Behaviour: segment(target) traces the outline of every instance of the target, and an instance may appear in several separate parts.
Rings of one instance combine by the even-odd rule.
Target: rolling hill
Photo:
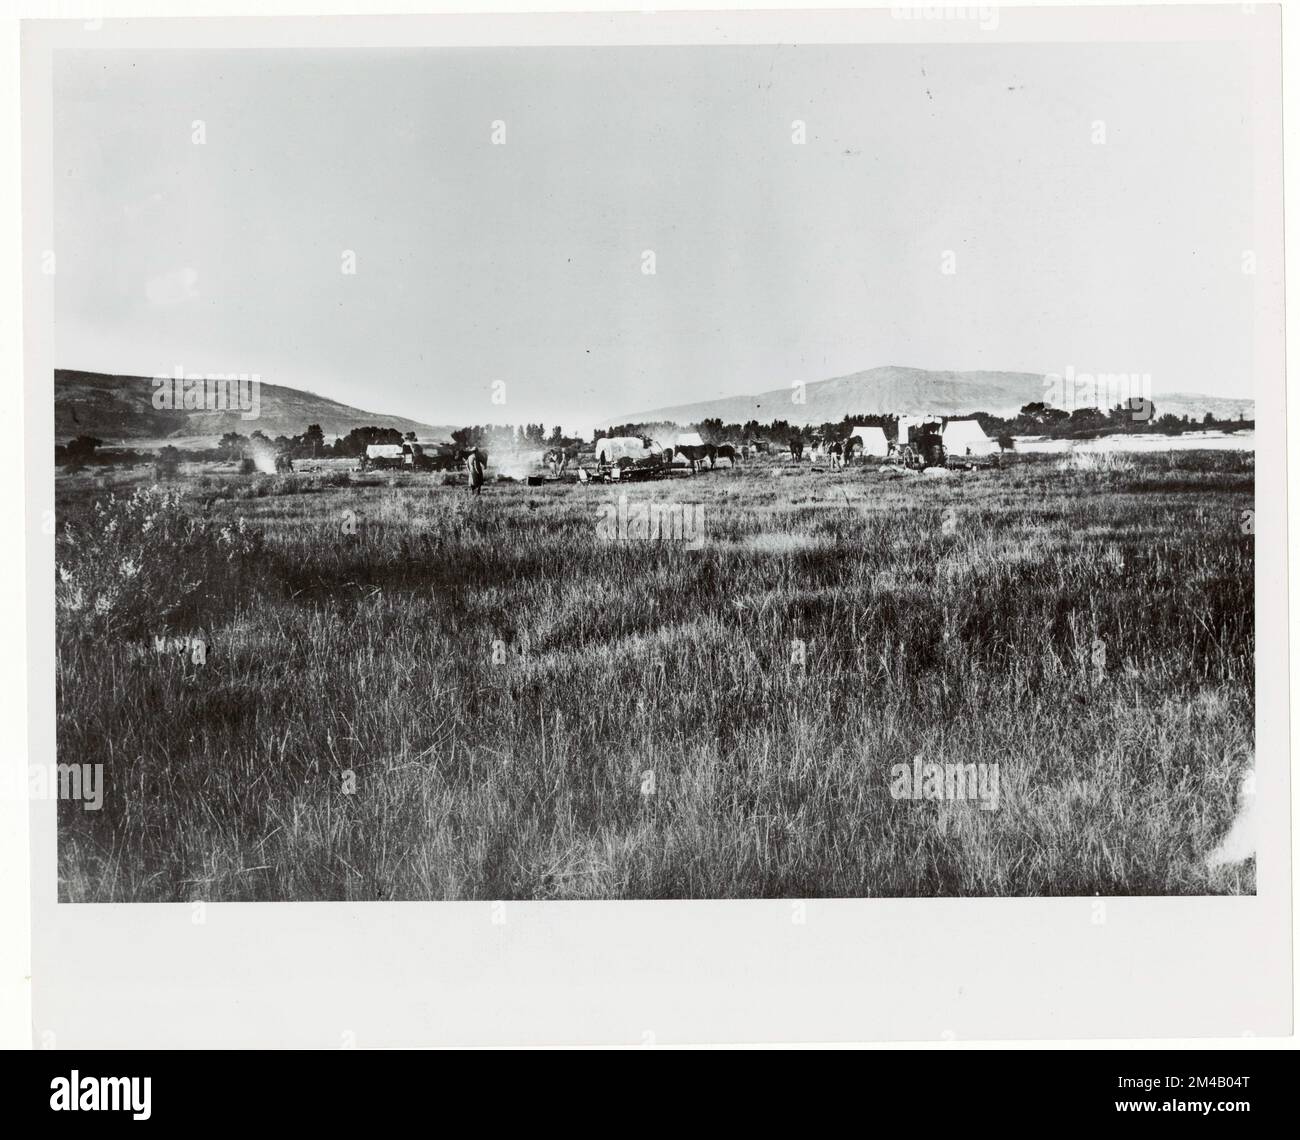
[[[61,369],[55,371],[55,437],[60,444],[82,433],[99,437],[105,444],[130,443],[145,445],[155,441],[183,441],[191,446],[201,440],[215,441],[228,431],[248,435],[258,429],[269,437],[300,435],[312,424],[319,424],[328,441],[357,427],[370,426],[394,428],[402,432],[413,431],[423,437],[450,433],[450,427],[423,424],[409,419],[362,410],[305,391],[263,382],[260,386],[260,413],[256,419],[243,419],[239,411],[160,410],[153,407],[154,381],[149,377],[112,375]]]
[[[936,371],[897,366],[885,366],[804,385],[802,404],[794,402],[793,388],[778,388],[750,396],[737,396],[610,416],[609,423],[672,421],[685,425],[716,417],[727,423],[783,419],[793,424],[822,424],[860,413],[965,415],[980,412],[1003,416],[1015,415],[1026,403],[1045,400],[1045,377],[1036,373],[981,371],[964,372]],[[1254,401],[1184,394],[1153,394],[1152,398],[1158,415],[1170,413],[1200,418],[1209,410],[1219,417],[1235,418],[1240,412],[1253,419]]]

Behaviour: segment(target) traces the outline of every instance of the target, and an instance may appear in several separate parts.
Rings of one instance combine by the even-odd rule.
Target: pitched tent
[[[850,433],[850,438],[861,440],[861,452],[862,456],[885,457],[888,453],[888,441],[882,427],[855,426]]]
[[[705,445],[699,433],[694,431],[679,432],[670,445],[674,452],[672,461],[675,466],[687,465],[690,461],[681,449],[690,447],[703,448]]]
[[[403,448],[401,444],[367,444],[366,449],[366,457],[371,460],[380,459],[401,460],[403,455]]]
[[[995,441],[989,439],[980,426],[977,420],[972,419],[948,420],[943,432],[944,447],[949,457],[978,456],[985,456],[997,453],[999,448]]]

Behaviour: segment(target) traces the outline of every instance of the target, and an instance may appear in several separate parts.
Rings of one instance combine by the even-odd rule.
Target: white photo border
[[[1002,8],[996,33],[968,21],[900,21],[876,11],[314,18],[33,22],[22,31],[23,234],[29,764],[53,762],[55,734],[53,538],[42,525],[53,504],[53,291],[39,264],[52,239],[52,62],[57,50],[785,43],[899,43],[1157,41],[1240,38],[1251,47],[1255,81],[1256,469],[1257,784],[1261,825],[1255,897],[1107,898],[1105,924],[1092,922],[1094,899],[854,899],[805,901],[505,902],[503,913],[491,903],[207,903],[204,924],[194,924],[191,904],[58,904],[54,802],[31,805],[32,1023],[35,1042],[63,1047],[289,1047],[849,1041],[1281,1036],[1291,1033],[1291,876],[1288,684],[1280,10],[1232,7]]]

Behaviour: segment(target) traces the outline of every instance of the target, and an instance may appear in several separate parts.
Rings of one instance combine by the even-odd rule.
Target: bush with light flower
[[[95,504],[94,514],[84,522],[66,525],[58,535],[56,551],[56,610],[60,631],[89,636],[146,636],[173,629],[185,631],[201,625],[213,612],[236,602],[241,588],[262,548],[262,533],[248,525],[244,518],[217,518],[197,515],[186,509],[180,490],[161,486],[142,487],[127,497],[111,496]]]

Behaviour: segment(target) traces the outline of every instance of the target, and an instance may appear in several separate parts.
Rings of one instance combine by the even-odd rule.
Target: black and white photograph
[[[13,972],[32,1043],[44,1049],[603,1047],[1259,1039],[1293,1032],[1282,12],[1271,5],[900,5],[858,10],[248,15],[215,0],[199,16],[162,18],[142,3],[24,22],[21,34],[21,455],[15,458],[26,609],[11,625],[20,672],[0,687],[15,726],[1,835],[26,851],[31,960]],[[75,1065],[51,1092],[79,1111]]]
[[[1254,892],[1254,280],[1263,251],[1251,248],[1251,71],[1233,43],[1022,45],[62,52],[54,65],[55,480],[60,900],[75,902],[746,898],[1246,894]]]

